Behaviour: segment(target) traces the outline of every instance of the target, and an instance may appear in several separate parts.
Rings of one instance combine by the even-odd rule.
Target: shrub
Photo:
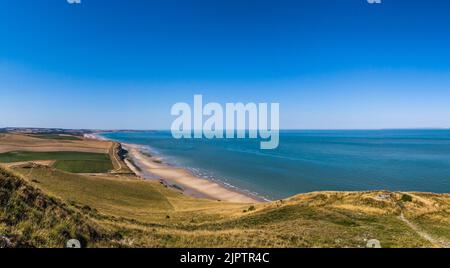
[[[405,202],[411,202],[413,200],[412,196],[405,194],[403,194],[401,198],[402,201]]]

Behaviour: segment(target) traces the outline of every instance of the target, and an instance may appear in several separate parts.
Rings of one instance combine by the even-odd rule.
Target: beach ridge
[[[262,198],[254,197],[229,188],[216,182],[196,176],[192,172],[185,168],[172,166],[162,162],[159,157],[149,156],[143,153],[139,145],[129,144],[122,143],[123,148],[128,151],[128,156],[137,167],[131,168],[133,170],[138,171],[138,176],[149,179],[159,179],[163,181],[168,185],[183,191],[185,194],[199,198],[205,198],[223,201],[242,203],[252,203],[265,201]]]
[[[204,198],[223,201],[241,203],[254,203],[263,202],[268,200],[228,187],[217,182],[206,179],[195,175],[189,170],[185,168],[172,166],[162,162],[159,157],[151,156],[142,153],[140,145],[120,142],[121,146],[128,152],[128,157],[130,161],[125,161],[129,168],[138,176],[145,179],[158,179],[168,186],[175,188],[190,196],[198,198]],[[107,138],[95,134],[91,134],[85,138],[107,140]]]

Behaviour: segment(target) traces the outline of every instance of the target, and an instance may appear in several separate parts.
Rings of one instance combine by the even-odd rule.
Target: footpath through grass
[[[108,154],[98,153],[76,152],[65,152],[61,151],[57,152],[31,152],[20,151],[16,152],[0,153],[0,163],[6,163],[30,161],[45,160],[55,160],[54,167],[61,170],[74,173],[102,173],[107,172],[113,169],[113,166],[110,158]]]

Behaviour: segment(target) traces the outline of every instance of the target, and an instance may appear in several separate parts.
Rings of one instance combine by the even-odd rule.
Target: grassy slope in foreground
[[[114,239],[115,233],[100,226],[96,223],[90,220],[88,216],[76,209],[72,208],[57,198],[52,197],[33,187],[24,180],[12,173],[0,168],[0,245],[3,247],[62,247],[69,237],[78,239],[85,245],[108,239]]]
[[[113,169],[112,163],[108,154],[102,153],[78,152],[67,152],[63,151],[49,152],[40,152],[14,151],[12,152],[0,153],[0,163],[7,163],[28,161],[41,160],[53,160],[56,162],[52,165],[58,169],[74,173],[104,173]]]
[[[88,176],[65,173],[48,167],[34,165],[15,169],[13,174],[9,171],[2,171],[0,176],[1,190],[0,235],[22,240],[22,245],[39,246],[63,246],[64,238],[81,237],[89,247],[106,246],[156,247],[364,247],[367,239],[375,238],[381,241],[382,247],[430,247],[446,245],[450,238],[450,195],[409,193],[413,200],[409,202],[401,201],[402,193],[376,192],[325,192],[305,194],[281,201],[257,204],[253,206],[190,198],[155,182],[137,180],[132,177],[98,176]],[[40,192],[38,199],[51,200],[56,208],[49,210],[36,204],[37,198],[31,198],[29,193]],[[5,186],[5,181],[12,181],[21,185],[13,189]],[[418,232],[425,232],[433,236],[433,242],[426,239]],[[410,223],[414,224],[414,229],[400,218],[401,212]],[[66,213],[53,213],[60,209],[71,211]]]

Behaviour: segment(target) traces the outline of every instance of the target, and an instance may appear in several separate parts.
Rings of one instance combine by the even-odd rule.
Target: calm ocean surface
[[[259,150],[259,140],[223,139],[219,140],[195,139],[187,139],[177,140],[172,138],[170,132],[162,131],[155,131],[132,133],[106,133],[101,136],[122,142],[144,145],[163,158],[168,163],[189,168],[195,173],[204,177],[221,181],[270,199],[278,199],[305,192],[328,190],[366,190],[381,189],[411,191],[426,191],[444,193],[450,193],[450,130],[387,130],[365,131],[333,131],[281,131],[280,144],[277,150]]]

